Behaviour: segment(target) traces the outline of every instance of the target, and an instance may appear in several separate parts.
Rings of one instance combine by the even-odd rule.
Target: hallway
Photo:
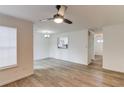
[[[103,61],[103,57],[100,55],[95,55],[95,60],[92,60],[94,61],[90,64],[89,65],[90,67],[97,68],[102,68]]]

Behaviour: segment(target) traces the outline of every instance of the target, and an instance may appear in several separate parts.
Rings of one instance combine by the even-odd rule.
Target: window
[[[16,41],[17,39],[16,32],[17,32],[16,28],[7,27],[3,26],[0,26],[0,69],[3,69],[12,67],[17,65],[17,49],[16,51],[17,47]]]

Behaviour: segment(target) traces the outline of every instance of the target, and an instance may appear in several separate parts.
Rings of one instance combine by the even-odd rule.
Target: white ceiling
[[[1,13],[12,16],[19,18],[25,19],[34,22],[35,30],[51,30],[56,32],[71,31],[76,31],[81,30],[85,28],[94,28],[101,29],[101,27],[111,25],[117,24],[121,24],[124,23],[124,6],[105,6],[98,5],[100,6],[93,5],[95,6],[89,5],[90,6],[84,5],[74,5],[68,6],[68,8],[65,14],[65,17],[73,21],[73,24],[71,25],[63,23],[61,24],[57,24],[52,21],[46,22],[39,22],[40,19],[48,18],[53,16],[57,11],[55,7],[56,6],[48,5],[30,5],[22,6],[24,5],[18,6],[19,5],[13,6],[2,6],[1,4],[0,9],[0,13]]]

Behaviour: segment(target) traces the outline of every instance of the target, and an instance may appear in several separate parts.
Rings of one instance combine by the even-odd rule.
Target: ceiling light
[[[63,22],[63,18],[59,17],[58,17],[54,19],[54,22],[57,23],[62,23]]]
[[[97,40],[97,43],[103,43],[103,40]]]
[[[51,36],[49,34],[45,34],[44,36],[45,38],[49,38]]]
[[[103,43],[103,40],[101,40],[101,43]]]

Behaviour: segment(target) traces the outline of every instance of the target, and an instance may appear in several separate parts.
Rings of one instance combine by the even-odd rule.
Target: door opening
[[[100,33],[98,34],[94,32],[90,32],[89,37],[89,49],[88,47],[89,52],[88,50],[89,54],[88,53],[89,59],[88,57],[89,61],[88,59],[89,62],[89,66],[93,67],[102,68],[103,60],[103,33]]]

